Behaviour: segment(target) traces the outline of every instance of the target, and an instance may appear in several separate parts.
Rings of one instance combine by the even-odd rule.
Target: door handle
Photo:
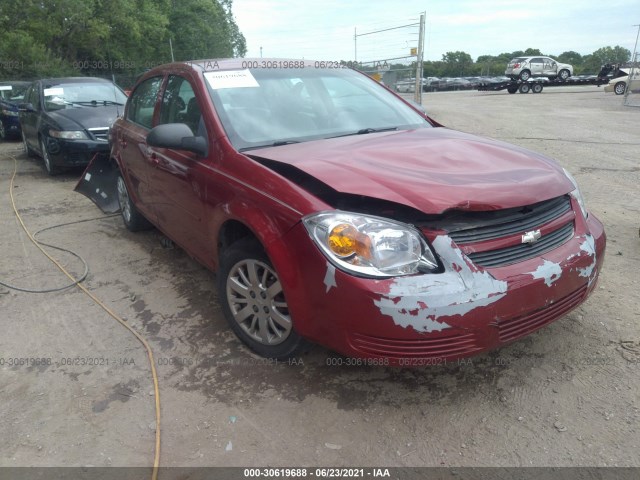
[[[154,166],[158,166],[160,161],[160,160],[155,151],[154,152],[151,148],[147,148],[146,150],[147,158],[148,158],[150,163]]]

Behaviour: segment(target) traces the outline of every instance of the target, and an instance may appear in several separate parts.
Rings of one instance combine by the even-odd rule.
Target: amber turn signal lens
[[[366,259],[371,259],[371,241],[369,237],[361,233],[352,225],[345,223],[341,223],[333,227],[330,231],[328,237],[328,243],[329,247],[334,254],[343,258],[356,254]]]
[[[360,234],[353,225],[343,223],[334,226],[329,233],[328,238],[328,244],[332,252],[340,257],[346,257],[350,256],[356,252],[356,237]]]

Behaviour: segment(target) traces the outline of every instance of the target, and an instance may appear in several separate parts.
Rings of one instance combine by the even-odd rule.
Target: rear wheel
[[[284,292],[277,273],[259,242],[252,238],[239,241],[229,247],[222,253],[218,278],[218,297],[225,316],[231,328],[241,341],[252,350],[263,357],[280,359],[289,358],[304,349],[307,344],[295,331]]]
[[[520,73],[519,78],[519,79],[523,81],[528,81],[530,77],[531,79],[531,74],[529,70],[524,70]]]
[[[123,221],[127,229],[134,232],[150,228],[152,226],[148,221],[136,208],[131,199],[126,185],[121,175],[118,175],[116,182],[117,182],[117,195]]]
[[[539,83],[536,83],[531,87],[532,93],[536,94],[541,93],[543,89],[543,85]]]
[[[58,169],[53,165],[52,160],[46,146],[46,143],[41,136],[40,142],[41,153],[44,163],[45,168],[49,176],[53,176],[58,173]]]
[[[567,80],[570,76],[570,72],[566,69],[562,69],[558,74],[558,78],[563,81]]]
[[[3,141],[7,139],[5,125],[4,126],[4,122],[1,118],[0,121],[0,140],[4,140]]]
[[[624,82],[617,82],[614,87],[614,91],[616,95],[622,95],[625,93],[626,87],[626,83]]]
[[[508,93],[510,94],[514,94],[518,91],[518,87],[516,86],[509,86],[507,89]]]
[[[530,91],[530,87],[528,83],[524,83],[520,85],[519,89],[520,93],[526,94],[527,93]]]

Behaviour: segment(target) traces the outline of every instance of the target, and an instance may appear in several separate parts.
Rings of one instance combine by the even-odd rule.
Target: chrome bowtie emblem
[[[521,238],[522,243],[533,243],[539,240],[542,236],[540,230],[538,229],[539,230],[525,232],[525,233]]]

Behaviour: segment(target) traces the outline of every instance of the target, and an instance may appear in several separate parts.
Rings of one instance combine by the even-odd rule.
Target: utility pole
[[[420,16],[419,36],[417,56],[416,62],[415,87],[415,91],[414,98],[417,103],[421,105],[422,103],[422,89],[423,67],[424,45],[425,19],[425,11]]]
[[[357,62],[357,27],[354,27],[354,61]]]

